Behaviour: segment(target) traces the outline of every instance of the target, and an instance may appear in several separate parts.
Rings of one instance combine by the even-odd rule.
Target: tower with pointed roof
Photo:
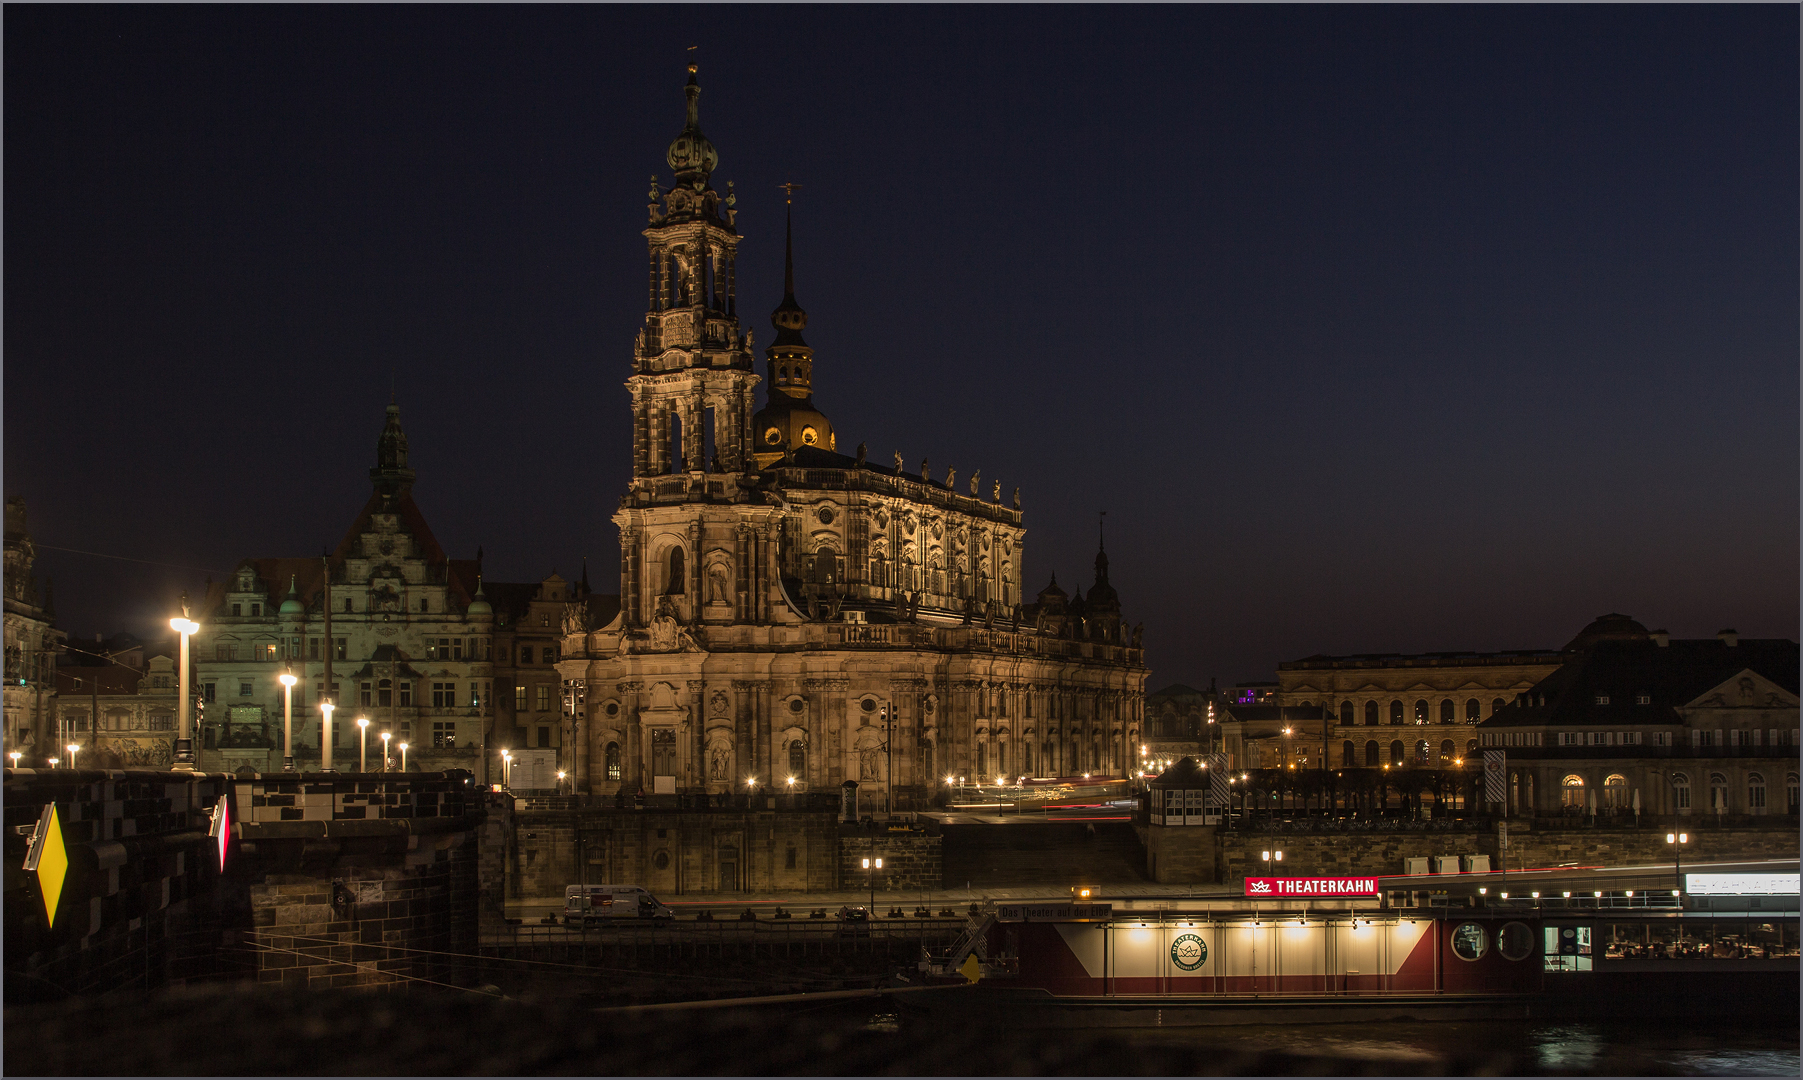
[[[9,750],[16,749],[28,755],[27,765],[42,759],[43,748],[58,745],[51,727],[54,718],[56,693],[55,663],[65,633],[55,628],[54,607],[46,585],[41,601],[34,569],[36,551],[27,526],[25,499],[14,495],[7,500],[4,541],[4,736]]]
[[[724,196],[710,184],[719,155],[700,129],[698,68],[689,64],[686,121],[665,155],[675,180],[667,190],[652,177],[648,226],[644,231],[648,247],[648,289],[646,317],[635,344],[632,375],[627,382],[633,401],[633,475],[635,487],[657,485],[660,477],[750,472],[754,467],[748,452],[755,376],[749,335],[741,333],[736,311],[736,196],[729,190]]]
[[[801,334],[807,323],[807,313],[796,300],[794,286],[793,230],[793,185],[783,185],[791,193],[786,205],[784,298],[770,316],[777,335],[766,351],[768,404],[753,417],[751,427],[756,442],[755,457],[760,467],[767,467],[788,455],[794,448],[804,446],[836,450],[836,436],[829,420],[812,402],[813,351]]]
[[[816,404],[816,354],[804,336],[810,317],[797,298],[792,184],[785,225],[784,284],[760,380],[736,315],[737,232],[732,201],[711,186],[719,155],[699,129],[699,79],[690,65],[687,122],[666,154],[675,183],[653,181],[648,238],[650,297],[630,376],[634,433],[632,478],[613,519],[621,536],[620,600],[617,618],[575,607],[566,619],[559,670],[575,746],[575,790],[610,795],[724,795],[768,784],[780,791],[836,790],[848,780],[864,786],[865,805],[924,806],[945,775],[1123,773],[1133,764],[1145,670],[1137,636],[1124,631],[1104,558],[1098,561],[1099,623],[1064,613],[1059,589],[1041,594],[1044,613],[1022,593],[1025,530],[1018,494],[1010,506],[971,469],[962,485],[905,469],[899,452],[893,468],[838,452],[836,427]],[[666,869],[651,867],[646,885],[677,889]],[[768,392],[762,409],[749,410],[758,383]]]
[[[356,767],[356,716],[370,719],[372,743],[382,730],[410,745],[409,770],[468,769],[485,780],[505,747],[522,761],[545,761],[554,776],[565,748],[553,654],[564,604],[576,599],[556,574],[534,584],[484,581],[478,559],[453,559],[441,547],[414,498],[415,478],[399,405],[390,402],[378,437],[365,501],[338,544],[322,556],[244,559],[222,580],[213,582],[194,616],[202,626],[193,643],[196,686],[207,705],[204,724],[196,733],[201,767],[207,771],[280,769],[281,672],[292,671],[296,757],[302,768],[319,767],[320,702],[329,695],[346,723],[333,726],[337,768]],[[135,752],[148,764],[168,761],[167,733],[156,733]],[[609,597],[584,597],[584,603],[611,618]]]

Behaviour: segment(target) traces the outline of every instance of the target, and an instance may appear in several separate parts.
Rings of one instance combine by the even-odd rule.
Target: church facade
[[[1139,632],[1124,625],[1102,552],[1090,593],[1065,594],[1054,582],[1029,602],[1022,592],[1025,530],[1018,490],[1005,502],[1000,482],[917,470],[839,452],[838,432],[814,400],[815,356],[803,337],[808,316],[795,299],[792,244],[761,377],[736,311],[736,198],[710,184],[718,154],[699,129],[697,80],[690,69],[687,122],[668,150],[674,186],[653,181],[649,211],[647,311],[631,361],[632,476],[615,517],[622,551],[617,614],[593,596],[568,605],[562,654],[567,745],[577,790],[595,793],[698,794],[835,789],[846,780],[860,782],[867,809],[919,805],[947,780],[1091,773],[1125,774],[1136,751],[1146,673]],[[754,392],[762,382],[767,403],[754,413]]]

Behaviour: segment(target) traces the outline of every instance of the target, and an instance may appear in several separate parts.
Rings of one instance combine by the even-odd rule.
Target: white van
[[[671,920],[675,918],[675,912],[652,895],[644,887],[623,885],[569,885],[566,889],[566,900],[563,918],[565,924],[589,924],[600,920],[633,919]]]

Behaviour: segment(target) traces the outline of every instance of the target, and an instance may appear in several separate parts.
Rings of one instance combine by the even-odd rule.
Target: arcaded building
[[[1127,627],[1100,551],[1091,589],[1067,594],[1053,582],[1032,598],[1023,594],[1025,524],[1017,488],[1005,498],[999,479],[870,460],[861,443],[851,455],[814,392],[831,386],[832,358],[817,358],[803,336],[809,316],[796,299],[792,251],[761,374],[736,310],[736,199],[710,185],[719,156],[698,125],[699,84],[690,73],[687,122],[668,150],[674,185],[653,184],[647,230],[648,305],[630,360],[632,476],[616,515],[622,554],[618,615],[591,600],[570,605],[562,661],[577,790],[604,793],[688,794],[833,789],[848,779],[861,783],[865,808],[917,805],[948,779],[1125,772],[1136,754],[1146,672],[1138,630]],[[760,382],[766,403],[753,411]]]

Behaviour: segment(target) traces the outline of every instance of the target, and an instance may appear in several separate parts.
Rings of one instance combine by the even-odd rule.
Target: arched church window
[[[1340,713],[1340,726],[1352,726],[1355,722],[1355,711],[1353,703],[1349,700],[1341,702]]]
[[[1439,763],[1441,767],[1450,766],[1456,753],[1456,745],[1453,740],[1447,739],[1442,742],[1439,754]]]
[[[805,780],[806,772],[806,749],[802,740],[797,739],[790,742],[788,748],[788,758],[789,774],[799,782]]]
[[[1440,708],[1440,719],[1442,724],[1451,724],[1455,722],[1456,718],[1456,707],[1453,701],[1449,698],[1442,700]]]
[[[1417,740],[1415,747],[1415,764],[1421,766],[1430,764],[1431,749],[1428,740]]]
[[[606,745],[604,753],[605,771],[606,779],[610,781],[619,781],[622,777],[620,748],[618,743],[611,742]]]
[[[1399,700],[1394,700],[1390,703],[1389,718],[1390,725],[1401,725],[1403,722],[1403,703]]]
[[[1380,763],[1379,757],[1380,753],[1379,743],[1375,740],[1368,740],[1365,745],[1365,766],[1371,768],[1377,768]]]
[[[1391,744],[1390,750],[1391,762],[1392,767],[1400,767],[1404,765],[1405,746],[1401,740],[1393,740]]]
[[[1418,699],[1414,704],[1414,720],[1417,725],[1425,725],[1430,721],[1429,708],[1428,703],[1424,700]]]
[[[1348,768],[1355,767],[1356,763],[1355,754],[1356,753],[1354,743],[1350,740],[1345,740],[1342,745],[1341,766]]]
[[[670,547],[667,559],[667,581],[665,595],[683,595],[686,591],[686,578],[685,555],[682,547],[679,545]]]
[[[1481,707],[1478,699],[1468,699],[1465,706],[1465,718],[1468,723],[1475,723],[1480,719]]]
[[[1374,701],[1367,701],[1364,707],[1364,722],[1366,726],[1377,726],[1379,722],[1379,709],[1378,704]]]

